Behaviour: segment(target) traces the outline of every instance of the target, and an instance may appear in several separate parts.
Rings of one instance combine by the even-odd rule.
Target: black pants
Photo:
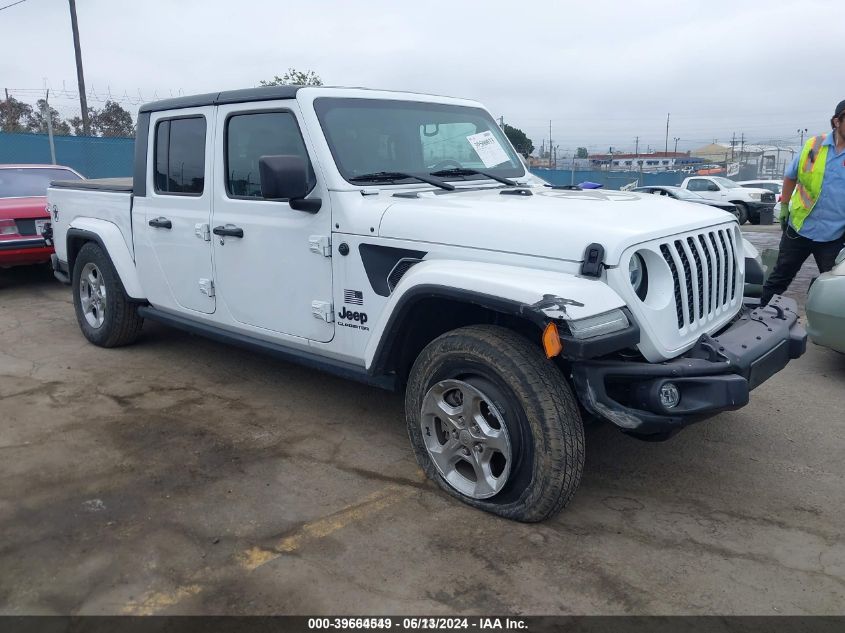
[[[789,225],[781,237],[777,261],[775,266],[765,283],[760,303],[765,306],[774,294],[782,294],[789,286],[808,257],[812,254],[821,273],[827,272],[833,268],[836,257],[845,244],[845,235],[836,240],[825,242],[816,242],[800,235]]]

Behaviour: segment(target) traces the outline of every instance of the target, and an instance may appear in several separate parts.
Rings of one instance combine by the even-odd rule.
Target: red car
[[[47,244],[43,236],[44,230],[50,223],[50,216],[46,209],[47,200],[46,195],[47,188],[52,180],[76,180],[84,178],[78,173],[67,167],[52,165],[0,165],[0,268],[49,262],[54,248]]]

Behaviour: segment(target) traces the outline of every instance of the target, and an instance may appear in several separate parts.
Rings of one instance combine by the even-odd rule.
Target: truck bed
[[[100,179],[69,181],[53,181],[47,191],[48,206],[51,210],[53,231],[56,255],[61,262],[68,263],[67,242],[68,231],[72,229],[91,232],[98,235],[105,241],[115,238],[123,243],[121,247],[130,259],[134,256],[131,213],[133,202],[133,186],[131,178],[106,178]]]
[[[50,186],[55,188],[68,189],[78,189],[127,193],[133,193],[133,180],[130,176],[123,178],[108,178],[81,180],[62,180],[52,181]]]

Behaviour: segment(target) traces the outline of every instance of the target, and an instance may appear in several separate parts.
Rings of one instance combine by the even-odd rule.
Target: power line
[[[16,2],[14,2],[10,4],[0,7],[0,11],[4,10],[23,3],[27,1],[28,0],[19,0]]]

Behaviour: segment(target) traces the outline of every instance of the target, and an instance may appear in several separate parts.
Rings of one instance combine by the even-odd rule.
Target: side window
[[[157,193],[168,194],[201,195],[204,190],[206,122],[204,117],[190,117],[159,121],[156,126],[154,153],[155,159],[154,186]]]
[[[256,112],[232,115],[226,123],[226,188],[228,195],[236,197],[261,198],[261,186],[259,170],[259,160],[262,156],[275,155],[300,155],[308,161],[310,183],[312,188],[316,181],[298,125],[293,114],[289,112]]]
[[[691,179],[688,184],[688,190],[693,191],[702,191],[706,189],[705,181],[701,179]]]

